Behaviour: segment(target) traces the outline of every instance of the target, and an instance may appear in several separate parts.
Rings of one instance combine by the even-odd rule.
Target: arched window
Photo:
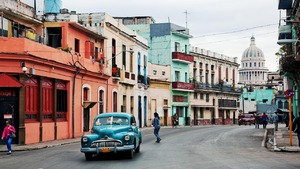
[[[104,112],[104,92],[105,91],[101,90],[99,92],[99,114],[105,113]]]
[[[117,92],[113,92],[113,112],[117,112]]]

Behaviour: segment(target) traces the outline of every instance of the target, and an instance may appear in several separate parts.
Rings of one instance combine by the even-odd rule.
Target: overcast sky
[[[244,50],[250,46],[250,39],[253,34],[256,40],[256,44],[264,53],[266,61],[266,65],[270,71],[276,71],[278,68],[278,59],[275,54],[280,47],[277,43],[278,33],[279,14],[278,5],[278,0],[186,0],[182,1],[166,0],[115,0],[62,0],[62,7],[78,13],[85,12],[89,13],[96,12],[105,12],[112,16],[151,16],[155,19],[156,23],[170,22],[184,27],[187,25],[193,38],[191,40],[191,45],[197,47],[232,57],[238,57],[239,63]],[[32,5],[34,0],[20,0]],[[44,0],[37,0],[38,5]]]

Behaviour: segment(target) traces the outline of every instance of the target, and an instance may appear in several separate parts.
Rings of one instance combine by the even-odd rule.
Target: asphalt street
[[[0,156],[0,160],[1,168],[8,169],[45,169],[47,168],[64,169],[68,168],[72,169],[83,168],[109,168],[114,169],[120,168],[125,169],[140,168],[144,169],[163,168],[169,169],[195,168],[212,169],[216,168],[233,169],[239,169],[243,168],[250,169],[286,169],[293,169],[300,168],[299,153],[284,153],[280,152],[276,153],[270,151],[261,145],[264,133],[263,129],[256,129],[252,126],[202,126],[198,127],[184,127],[175,129],[169,128],[162,128],[160,132],[162,140],[162,143],[155,143],[155,139],[151,129],[143,131],[143,142],[141,146],[141,153],[135,154],[133,160],[127,159],[123,154],[105,154],[105,156],[96,156],[93,161],[85,161],[84,154],[80,152],[80,145],[78,142],[59,146],[29,151],[20,151],[16,152],[12,155],[4,155]]]

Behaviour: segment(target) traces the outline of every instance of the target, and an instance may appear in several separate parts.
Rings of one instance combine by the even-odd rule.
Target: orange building
[[[17,131],[17,136],[16,143],[21,144],[28,144],[52,140],[78,137],[90,130],[94,116],[105,111],[111,111],[112,106],[107,106],[112,104],[112,91],[118,89],[118,84],[113,81],[109,75],[104,74],[105,70],[103,64],[105,60],[104,55],[104,42],[106,38],[75,23],[71,22],[59,22],[43,23],[33,19],[29,21],[27,18],[19,15],[12,15],[8,12],[4,10],[4,22],[7,26],[1,31],[0,44],[0,131],[1,133],[7,120],[11,120]]]

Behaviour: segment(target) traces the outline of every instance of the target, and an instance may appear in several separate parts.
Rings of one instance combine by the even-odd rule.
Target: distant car
[[[247,125],[255,124],[255,116],[252,114],[242,114],[244,115],[240,115],[239,117],[238,124],[240,125],[244,125],[242,124],[246,125],[249,124]]]
[[[82,136],[81,141],[81,152],[85,154],[86,161],[92,160],[93,155],[100,154],[112,153],[125,152],[128,156],[128,158],[132,159],[134,153],[139,153],[140,149],[140,145],[142,142],[142,137],[140,129],[136,125],[136,121],[134,116],[130,114],[126,113],[116,112],[109,113],[104,113],[99,115],[94,118],[94,122],[92,130],[90,134],[86,134]]]

